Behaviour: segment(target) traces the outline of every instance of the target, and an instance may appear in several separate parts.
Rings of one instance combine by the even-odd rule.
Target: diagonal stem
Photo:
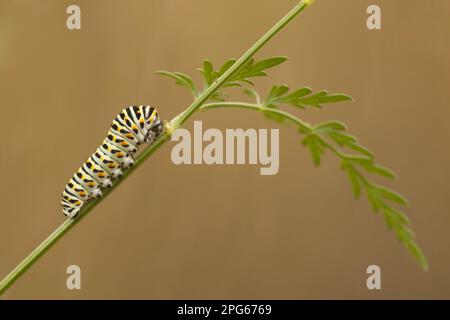
[[[301,12],[312,4],[315,0],[303,0],[298,3],[288,14],[281,19],[240,57],[233,66],[218,79],[206,90],[183,112],[168,123],[166,123],[166,130],[154,143],[146,148],[139,156],[136,160],[135,166],[125,171],[123,176],[116,180],[112,188],[104,191],[102,199],[89,201],[81,210],[77,219],[69,219],[65,221],[46,239],[40,244],[23,260],[0,282],[0,296],[8,288],[49,249],[74,226],[78,223],[97,205],[102,201],[121,183],[149,157],[169,139],[173,131],[182,125],[218,90],[227,82],[242,65],[250,59],[271,39],[278,33]]]
[[[236,71],[250,59],[269,41],[302,11],[312,4],[315,0],[303,0],[296,5],[288,14],[281,19],[238,59],[230,68],[196,99],[179,117],[174,125],[175,129],[180,126],[204,103],[223,85],[234,75]]]

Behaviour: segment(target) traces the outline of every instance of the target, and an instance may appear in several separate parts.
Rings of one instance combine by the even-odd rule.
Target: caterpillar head
[[[160,135],[164,128],[164,123],[158,118],[153,124],[150,130],[154,133],[156,137]]]

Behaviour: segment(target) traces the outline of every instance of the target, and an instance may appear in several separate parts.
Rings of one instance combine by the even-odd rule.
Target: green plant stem
[[[239,102],[216,102],[212,103],[204,104],[201,108],[201,110],[205,110],[221,108],[233,108],[248,109],[265,113],[269,113],[275,115],[283,116],[283,118],[288,120],[292,123],[299,126],[302,132],[310,132],[313,130],[311,125],[297,117],[289,113],[279,109],[269,108],[265,107],[264,105],[251,103]],[[321,141],[323,144],[325,146],[341,160],[346,160],[350,155],[344,153],[320,136]],[[359,171],[355,170],[355,173],[364,185],[368,187],[373,186]]]
[[[135,170],[158,148],[168,139],[168,135],[165,132],[155,143],[146,148],[140,156],[135,160],[135,166],[126,170],[121,178],[116,180],[112,188],[103,190],[103,195],[101,199],[91,201],[84,205],[76,219],[67,219],[49,236],[40,244],[24,259],[0,282],[0,295],[3,293],[29,268],[65,234],[83,219],[87,214],[89,212],[102,201],[121,183]]]
[[[313,0],[303,0],[296,5],[289,13],[280,20],[239,58],[233,66],[218,79],[197,98],[186,110],[166,124],[166,130],[154,143],[143,150],[136,160],[135,166],[125,171],[123,176],[115,181],[113,187],[103,192],[103,197],[97,200],[93,200],[84,205],[76,219],[69,219],[65,221],[46,239],[40,244],[24,259],[0,282],[0,295],[4,293],[7,289],[48,250],[73,227],[77,224],[96,206],[102,201],[130,175],[135,170],[149,157],[169,139],[174,130],[182,125],[218,90],[226,83],[243,64],[251,58],[271,39],[278,33],[301,12],[313,3]]]
[[[282,116],[286,119],[297,125],[302,129],[308,131],[312,129],[310,125],[307,123],[289,113],[282,110],[277,109],[267,108],[262,105],[258,104],[239,102],[216,102],[206,104],[201,107],[202,110],[221,108],[238,108],[249,109],[266,113],[269,113]]]
[[[175,130],[180,126],[199,108],[223,85],[231,78],[238,69],[254,56],[254,54],[258,51],[271,39],[301,12],[314,2],[311,0],[306,0],[299,3],[284,17],[280,20],[236,61],[229,69],[201,94],[179,117],[173,124]]]
[[[233,108],[248,109],[265,113],[269,113],[275,115],[283,116],[283,118],[288,120],[292,123],[299,126],[299,128],[303,130],[303,132],[312,132],[312,126],[308,123],[293,115],[280,109],[268,108],[261,104],[238,102],[215,102],[213,103],[204,104],[201,108],[201,110],[205,110],[221,108]],[[321,137],[323,144],[339,158],[344,160],[350,156],[341,152],[341,151]],[[361,177],[367,184],[367,180]]]

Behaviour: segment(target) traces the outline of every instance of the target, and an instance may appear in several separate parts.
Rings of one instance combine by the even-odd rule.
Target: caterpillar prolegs
[[[66,185],[62,195],[61,203],[64,215],[74,219],[78,214],[84,203],[94,198],[100,198],[102,195],[102,189],[111,187],[114,179],[120,177],[123,169],[130,167],[134,165],[134,155],[142,143],[151,143],[162,133],[164,125],[159,118],[156,108],[148,106],[131,106],[124,109],[116,116],[111,125],[106,137],[98,148],[75,173]]]

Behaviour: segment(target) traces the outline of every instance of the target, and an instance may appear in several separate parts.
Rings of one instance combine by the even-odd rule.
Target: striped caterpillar
[[[110,188],[114,179],[122,176],[122,170],[130,167],[134,165],[134,161],[133,154],[137,152],[139,145],[146,142],[152,143],[162,132],[164,126],[159,117],[156,109],[149,106],[130,106],[121,111],[115,118],[112,123],[106,137],[98,148],[75,173],[66,185],[62,195],[61,205],[64,214],[70,218],[75,218],[84,204],[91,199],[102,197],[102,188]]]

